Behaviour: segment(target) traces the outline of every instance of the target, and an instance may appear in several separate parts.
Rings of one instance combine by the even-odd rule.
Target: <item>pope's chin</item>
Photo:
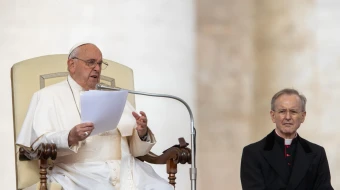
[[[93,90],[96,88],[96,84],[100,83],[98,82],[100,81],[89,81],[88,85],[92,91]]]

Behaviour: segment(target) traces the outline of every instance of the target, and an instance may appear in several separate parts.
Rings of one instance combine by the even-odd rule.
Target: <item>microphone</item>
[[[170,95],[165,94],[151,93],[130,90],[117,87],[110,87],[102,83],[98,83],[97,85],[96,83],[96,90],[104,90],[115,91],[126,90],[128,93],[142,95],[156,97],[160,97],[174,99],[184,104],[188,111],[190,116],[191,137],[191,163],[190,174],[191,186],[191,190],[196,190],[196,180],[197,176],[196,159],[196,130],[194,126],[194,120],[192,112],[189,106],[185,101],[178,97]]]
[[[111,87],[103,83],[97,83],[95,89],[98,90],[103,90],[116,91],[123,90],[121,88],[115,87]]]

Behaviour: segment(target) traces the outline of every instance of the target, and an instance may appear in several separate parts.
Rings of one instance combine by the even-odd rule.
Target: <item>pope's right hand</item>
[[[68,142],[69,146],[75,145],[76,144],[80,141],[84,140],[90,135],[94,128],[94,124],[90,122],[85,122],[87,123],[82,123],[75,126],[70,130],[68,138]]]

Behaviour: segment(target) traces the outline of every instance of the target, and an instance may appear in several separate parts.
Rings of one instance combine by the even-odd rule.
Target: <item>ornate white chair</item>
[[[15,140],[19,133],[27,111],[33,93],[46,86],[65,80],[68,74],[67,69],[67,54],[60,54],[58,55],[49,55],[30,59],[14,64],[11,71],[12,85],[13,113]],[[17,185],[17,189],[22,189],[34,185],[40,181],[39,189],[47,189],[46,176],[49,165],[57,156],[57,147],[53,144],[41,144],[35,151],[28,147],[22,147],[16,146],[16,163]],[[164,151],[162,155],[158,156],[150,152],[149,154],[138,159],[154,164],[167,164],[167,172],[169,175],[169,183],[175,186],[175,182],[178,163],[190,163],[190,150],[183,138],[179,138],[180,144],[172,147]],[[117,86],[127,89],[134,89],[133,72],[130,68],[109,60],[104,60],[110,65],[106,69],[102,71],[101,82],[105,83],[113,87]],[[129,94],[128,99],[135,107],[135,102],[134,95]]]

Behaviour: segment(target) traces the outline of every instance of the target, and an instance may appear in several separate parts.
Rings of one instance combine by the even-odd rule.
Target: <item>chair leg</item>
[[[177,164],[172,160],[174,159],[169,159],[171,160],[167,160],[167,172],[169,175],[168,180],[169,178],[169,183],[174,186],[175,189],[176,180],[175,182],[176,178],[177,168]]]
[[[46,159],[40,159],[39,163],[40,161],[40,190],[47,190],[47,175],[46,177],[47,172],[48,164]]]

